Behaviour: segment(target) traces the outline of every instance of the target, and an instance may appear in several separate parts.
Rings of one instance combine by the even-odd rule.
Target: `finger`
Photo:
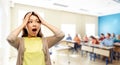
[[[26,16],[25,18],[29,18],[31,16],[32,12],[29,12]]]
[[[34,12],[38,17],[42,23],[42,17],[36,12]]]
[[[24,20],[23,18],[23,23],[27,23],[29,19],[32,14],[32,12],[28,12],[25,16]]]
[[[39,17],[40,19],[40,16],[37,12],[33,12]]]
[[[24,19],[24,23],[25,21],[27,23],[29,19],[32,14],[32,12],[28,12],[30,13],[27,13]]]

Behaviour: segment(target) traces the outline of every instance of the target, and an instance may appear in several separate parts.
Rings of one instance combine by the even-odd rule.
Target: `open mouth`
[[[32,29],[33,32],[36,32],[38,30],[36,29]]]

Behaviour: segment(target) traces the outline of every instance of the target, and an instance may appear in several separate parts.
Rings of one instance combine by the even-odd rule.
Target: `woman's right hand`
[[[23,20],[23,24],[22,22],[21,26],[17,27],[16,29],[11,32],[9,36],[12,37],[13,40],[17,40],[16,39],[17,37],[23,29],[23,27],[24,29],[27,24],[31,15],[32,15],[32,12],[28,12],[28,14],[26,14]],[[13,39],[13,38],[14,38],[14,39]]]
[[[33,12],[28,12],[30,13],[26,14],[25,18],[23,20],[23,24],[21,24],[25,27],[27,24],[32,13]]]

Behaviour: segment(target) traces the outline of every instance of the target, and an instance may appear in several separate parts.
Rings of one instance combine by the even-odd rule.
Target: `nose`
[[[37,23],[36,25],[36,22],[33,22],[33,27],[36,27]]]

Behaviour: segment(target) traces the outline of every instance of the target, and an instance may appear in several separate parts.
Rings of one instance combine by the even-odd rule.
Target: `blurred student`
[[[101,43],[101,45],[106,46],[113,46],[113,39],[111,38],[111,34],[109,33],[107,33],[106,37]]]
[[[94,44],[99,44],[99,43],[98,39],[93,36],[90,36],[91,40],[91,43]]]
[[[99,41],[103,41],[105,38],[105,36],[102,32],[100,35]]]
[[[72,38],[70,34],[68,34],[68,37],[67,35],[66,40],[72,40]]]
[[[116,37],[115,33],[113,33],[112,32],[111,37],[114,41],[116,38]]]
[[[120,33],[115,40],[114,38],[114,43],[120,43]]]
[[[119,46],[116,46],[116,44],[119,45],[120,43],[120,34],[116,36],[118,37],[115,39],[114,40],[115,48],[112,50],[114,50],[114,54],[113,59],[115,59],[115,61],[118,57],[119,60],[120,48]]]
[[[75,40],[74,47],[75,51],[79,52],[78,51],[77,48],[81,46],[80,43],[81,41],[78,35],[79,34],[76,34],[73,40],[74,42]]]
[[[85,36],[84,36],[82,41],[85,43],[87,43],[89,40],[86,34]]]

